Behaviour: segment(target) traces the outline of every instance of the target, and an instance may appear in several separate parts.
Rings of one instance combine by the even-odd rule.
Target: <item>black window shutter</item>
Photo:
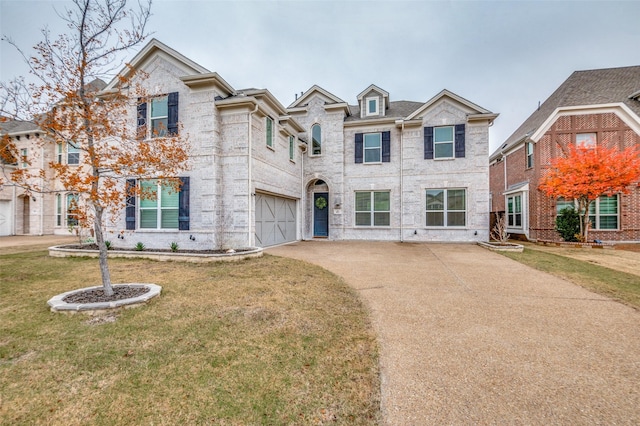
[[[136,179],[126,179],[126,203],[125,214],[126,230],[136,230],[136,197],[134,191],[136,184]]]
[[[434,129],[433,127],[424,127],[424,159],[434,159],[434,145],[433,141]]]
[[[355,136],[355,163],[363,163],[363,134],[361,133],[356,133]]]
[[[465,124],[459,124],[455,126],[455,158],[465,158]]]
[[[141,102],[142,98],[138,98],[137,115],[137,140],[141,140],[146,138],[147,131],[146,127],[147,111],[147,102]]]
[[[387,132],[382,132],[382,162],[390,162],[390,131],[385,131]]]
[[[176,136],[178,133],[178,104],[179,92],[173,92],[168,95],[168,130],[168,134],[171,136]]]
[[[190,177],[180,177],[181,183],[181,187],[179,195],[179,215],[178,219],[179,223],[179,230],[189,230],[190,222],[189,202],[190,182]]]

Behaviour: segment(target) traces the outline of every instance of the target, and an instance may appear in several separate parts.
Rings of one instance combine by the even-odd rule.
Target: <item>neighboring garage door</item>
[[[265,247],[292,241],[296,241],[296,201],[280,197],[257,193],[255,205],[255,230],[256,246]]]

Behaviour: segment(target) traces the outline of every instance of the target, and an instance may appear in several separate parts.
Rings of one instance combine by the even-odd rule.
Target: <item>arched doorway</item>
[[[313,198],[313,238],[327,238],[329,235],[329,192],[328,185],[322,180],[316,180],[312,186]]]

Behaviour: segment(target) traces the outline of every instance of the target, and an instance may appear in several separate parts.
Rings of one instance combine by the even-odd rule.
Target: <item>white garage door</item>
[[[12,231],[11,227],[12,223],[11,216],[11,201],[0,201],[0,236],[4,236],[11,235],[11,231]]]
[[[296,241],[296,201],[280,197],[257,193],[255,204],[255,232],[256,246],[265,247],[292,241]]]

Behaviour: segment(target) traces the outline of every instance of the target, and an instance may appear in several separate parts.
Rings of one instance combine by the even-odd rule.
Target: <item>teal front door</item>
[[[321,193],[314,193],[314,217],[313,215],[314,232],[313,233],[314,237],[328,237],[328,220],[329,212],[328,193],[323,192]]]

